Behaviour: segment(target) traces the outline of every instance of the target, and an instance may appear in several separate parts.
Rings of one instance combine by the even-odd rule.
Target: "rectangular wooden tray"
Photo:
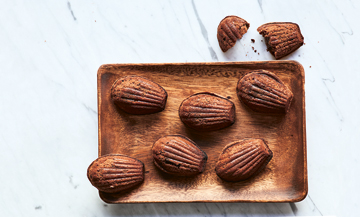
[[[303,66],[295,61],[256,61],[250,62],[181,63],[157,64],[108,64],[100,66],[98,73],[99,156],[110,154],[124,154],[141,160],[145,165],[145,182],[137,188],[123,194],[109,194],[100,192],[100,197],[107,203],[179,202],[294,202],[303,200],[306,196],[308,188],[307,181],[306,141],[304,74]],[[263,114],[253,111],[240,102],[236,94],[236,85],[240,78],[256,69],[264,69],[275,73],[292,90],[294,97],[290,110],[286,115]],[[216,174],[214,168],[220,153],[226,144],[245,138],[264,138],[273,152],[273,158],[263,171],[254,177],[242,182],[224,182]],[[187,136],[198,144],[208,154],[208,159],[205,170],[202,174],[192,178],[171,176],[164,173],[157,169],[153,163],[151,152],[151,148],[154,142],[161,137],[170,134],[179,134]],[[187,129],[180,120],[178,114],[178,108],[184,99],[193,94],[204,91],[216,93],[233,101],[236,107],[236,120],[234,124],[227,128],[217,131],[203,133]],[[110,95],[111,87],[115,80],[126,75],[138,75],[149,79],[161,85],[168,92],[168,98],[165,110],[159,113],[148,115],[131,115],[121,111],[112,103]]]

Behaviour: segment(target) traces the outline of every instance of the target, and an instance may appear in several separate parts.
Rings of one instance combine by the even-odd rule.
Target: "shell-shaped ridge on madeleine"
[[[186,137],[181,135],[170,135],[162,137],[153,144],[152,151],[154,163],[160,170],[166,173],[179,176],[193,176],[201,173],[204,171],[207,160],[207,156],[205,152],[200,149],[193,141]]]
[[[131,157],[125,155],[115,154],[101,156],[94,161],[93,161],[88,168],[87,173],[88,178],[92,185],[100,191],[110,193],[115,193],[123,191],[129,189],[142,183],[144,179],[144,165],[141,161]]]
[[[222,20],[218,26],[217,33],[217,37],[219,44],[219,45],[223,52],[225,52],[234,46],[237,40],[242,38],[242,37],[247,31],[250,26],[250,24],[245,20],[237,16],[227,16]]]
[[[222,179],[226,181],[240,181],[245,180],[255,175],[263,169],[269,162],[272,158],[273,154],[263,139],[247,139],[235,142],[234,142],[226,146],[221,153],[215,169],[218,176]]]
[[[119,78],[115,81],[111,89],[111,97],[115,105],[124,111],[131,114],[149,114],[159,112],[165,109],[167,98],[167,93],[164,88],[152,81],[148,79],[138,76],[127,76]]]
[[[218,130],[227,127],[231,125],[235,122],[235,104],[228,99],[209,92],[202,92],[193,95],[184,100],[181,104],[179,108],[179,116],[181,120],[186,126],[196,130],[203,131],[207,131]]]
[[[293,99],[293,94],[289,88],[282,82],[280,78],[273,73],[265,70],[258,70],[244,76],[244,77],[240,79],[237,85],[237,94],[240,100],[249,107],[254,110],[259,112],[270,113],[286,113],[290,108],[291,103]]]

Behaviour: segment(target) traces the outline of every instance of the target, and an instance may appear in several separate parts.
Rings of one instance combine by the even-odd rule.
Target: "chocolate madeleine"
[[[267,23],[260,26],[257,30],[265,39],[266,46],[268,51],[277,59],[284,57],[296,50],[304,44],[304,38],[301,33],[300,28],[297,23],[285,22],[275,22],[271,23]]]
[[[293,98],[293,94],[289,88],[274,74],[268,71],[264,70],[258,70],[244,76],[242,79],[240,79],[237,85],[237,94],[239,98],[245,104],[252,109],[259,112],[270,113],[286,113],[289,109]]]
[[[250,24],[245,20],[239,17],[235,16],[226,16],[220,23],[217,30],[217,37],[220,47],[223,52],[225,52],[234,46],[237,40],[237,39],[241,39],[244,34],[246,33],[250,26]]]
[[[188,138],[184,136],[178,135],[169,135],[161,138],[155,142],[152,148],[152,151],[154,163],[159,169],[166,173],[174,175],[183,176],[193,176],[203,172],[207,161],[207,157],[206,153],[199,148],[193,141]]]
[[[201,131],[207,131],[218,130],[227,127],[231,125],[235,122],[235,107],[234,103],[227,99],[212,93],[204,92],[195,94],[189,97],[182,102],[179,109],[179,115],[182,122],[187,126],[193,129]]]
[[[100,191],[110,193],[115,193],[123,191],[129,189],[142,183],[144,179],[144,164],[140,161],[134,158],[129,157],[124,155],[117,154],[115,155],[105,155],[98,158],[90,164],[87,171],[87,175],[90,182],[95,187]]]
[[[215,170],[217,175],[222,179],[226,181],[233,181],[233,182],[245,180],[255,175],[263,169],[269,162],[272,158],[273,154],[263,139],[247,139],[235,142],[234,142],[226,146],[223,150],[216,165]]]
[[[111,97],[115,105],[116,105],[124,111],[131,114],[149,114],[159,112],[164,110],[166,104],[167,98],[167,93],[164,88],[157,84],[145,78],[137,76],[125,76],[115,81],[111,89]]]

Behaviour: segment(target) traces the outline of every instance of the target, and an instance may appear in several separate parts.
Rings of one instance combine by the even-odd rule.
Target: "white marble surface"
[[[314,1],[310,0],[298,1],[269,0],[225,1],[105,1],[69,0],[49,1],[1,0],[0,15],[0,122],[0,171],[0,216],[322,216],[357,216],[360,198],[359,184],[360,96],[359,92],[360,74],[360,24],[360,0]],[[91,186],[86,176],[86,168],[97,156],[97,92],[96,73],[99,66],[106,63],[212,62],[219,61],[273,60],[256,30],[259,25],[275,21],[287,21],[299,23],[307,44],[284,59],[298,60],[304,67],[306,76],[306,99],[309,194],[304,201],[297,203],[268,204],[226,203],[107,205],[99,199],[97,190]],[[220,50],[216,37],[216,31],[219,20],[228,15],[237,15],[246,19],[251,25],[249,31],[235,46],[225,54]],[[259,55],[252,51],[252,46],[259,51]],[[250,42],[251,37],[256,40],[255,45]]]

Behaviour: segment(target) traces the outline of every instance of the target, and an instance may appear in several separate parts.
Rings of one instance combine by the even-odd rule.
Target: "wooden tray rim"
[[[151,203],[236,203],[240,202],[257,203],[278,203],[299,202],[305,199],[308,194],[308,182],[307,159],[307,151],[306,128],[306,116],[305,93],[305,75],[304,68],[298,61],[292,60],[272,60],[270,61],[244,61],[222,62],[189,62],[167,63],[124,63],[104,64],[100,66],[97,72],[97,90],[98,112],[98,157],[102,156],[101,155],[101,123],[100,119],[101,111],[100,113],[101,101],[101,77],[106,71],[110,67],[116,66],[117,67],[142,66],[191,66],[189,65],[205,66],[242,65],[269,64],[291,64],[297,67],[300,73],[304,87],[302,89],[303,120],[302,120],[304,131],[303,129],[304,167],[304,190],[299,197],[288,200],[206,200],[184,201],[127,201],[115,203],[106,199],[103,195],[101,191],[99,191],[99,195],[102,200],[107,203],[112,204],[128,204]]]

